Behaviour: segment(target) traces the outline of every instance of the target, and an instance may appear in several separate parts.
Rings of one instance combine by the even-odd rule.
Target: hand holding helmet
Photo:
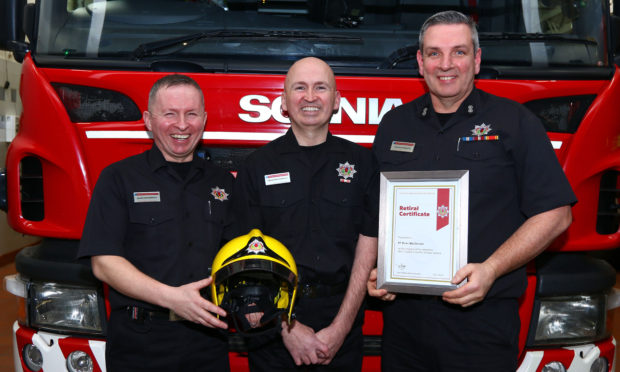
[[[290,323],[297,288],[298,278],[297,269],[294,259],[286,247],[276,239],[262,234],[260,230],[254,229],[247,234],[236,238],[223,246],[215,257],[212,267],[212,273],[213,281],[211,285],[213,303],[227,310],[230,326],[245,335],[262,334],[266,331],[279,329],[282,316]]]

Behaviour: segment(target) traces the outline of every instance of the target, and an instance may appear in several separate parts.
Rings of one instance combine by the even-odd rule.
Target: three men
[[[576,201],[537,117],[517,103],[485,93],[474,87],[474,77],[480,68],[481,55],[474,21],[457,12],[442,12],[428,19],[421,30],[418,63],[430,93],[387,113],[379,127],[373,148],[382,170],[419,170],[466,169],[470,170],[469,263],[456,274],[453,283],[468,283],[439,297],[398,294],[384,311],[383,369],[387,371],[515,371],[519,324],[517,299],[525,288],[524,264],[536,256],[571,223],[570,205]],[[252,371],[292,370],[302,365],[324,365],[345,370],[361,370],[362,346],[361,326],[364,285],[376,258],[378,190],[377,166],[369,151],[329,134],[328,124],[340,101],[333,73],[327,64],[317,58],[304,58],[289,68],[282,97],[282,110],[292,120],[288,133],[253,153],[239,170],[235,193],[235,213],[241,234],[254,227],[284,243],[292,253],[299,268],[300,284],[295,320],[290,326],[283,322],[281,334],[258,345],[248,354]],[[194,254],[201,254],[206,265],[219,246],[223,226],[228,222],[228,193],[231,188],[231,178],[192,157],[206,118],[202,101],[202,129],[193,114],[198,111],[182,105],[197,98],[170,85],[152,94],[154,105],[145,114],[145,121],[154,134],[156,144],[151,151],[111,166],[103,172],[95,190],[79,254],[92,257],[95,275],[112,286],[112,332],[131,325],[137,333],[169,309],[186,319],[210,327],[226,328],[212,313],[224,315],[224,311],[200,297],[199,290],[210,283]],[[123,340],[110,334],[108,358],[132,366],[119,347]],[[205,228],[188,226],[193,209],[202,210],[210,232],[199,242]],[[202,353],[227,356],[222,341],[212,334],[213,345]],[[203,182],[208,183],[206,201],[197,188],[191,193],[179,190]],[[413,151],[406,153],[392,150],[393,141],[410,143]],[[371,294],[392,300],[395,296],[371,287]],[[173,181],[182,187],[153,193]],[[185,123],[187,128],[179,128],[165,123]],[[182,247],[181,251],[162,249],[171,245]],[[143,239],[152,239],[154,250]],[[213,171],[210,177],[197,176]]]

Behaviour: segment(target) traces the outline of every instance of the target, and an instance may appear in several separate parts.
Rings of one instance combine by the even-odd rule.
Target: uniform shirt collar
[[[153,145],[147,154],[148,162],[151,171],[155,172],[160,168],[168,166],[167,162],[159,148],[154,144]],[[199,158],[195,151],[191,163],[192,163],[191,168],[204,169],[205,165],[203,159]]]
[[[300,152],[301,148],[291,128],[290,127],[282,138],[282,145],[280,153],[293,153]],[[334,152],[338,152],[342,151],[335,141],[333,135],[328,130],[326,141],[325,143],[327,151]]]
[[[461,104],[455,113],[460,116],[463,115],[467,115],[472,116],[476,114],[480,106],[480,92],[475,86],[472,91],[469,95]],[[416,112],[417,116],[421,119],[428,119],[433,116],[435,116],[431,114],[434,112],[432,105],[430,93],[426,93],[416,104]]]

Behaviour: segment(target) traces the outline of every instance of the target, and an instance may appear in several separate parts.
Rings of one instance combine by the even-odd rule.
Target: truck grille
[[[23,218],[32,221],[41,221],[44,217],[43,178],[41,161],[37,157],[30,156],[22,158],[20,165],[20,179],[21,209]]]
[[[597,233],[602,234],[613,234],[617,232],[620,226],[620,186],[619,182],[620,178],[620,172],[613,170],[603,173],[600,184],[596,229]]]

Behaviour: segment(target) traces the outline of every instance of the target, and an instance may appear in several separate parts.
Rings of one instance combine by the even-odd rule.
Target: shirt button
[[[156,218],[155,217],[151,217],[150,219],[150,223],[153,224],[156,222]]]

